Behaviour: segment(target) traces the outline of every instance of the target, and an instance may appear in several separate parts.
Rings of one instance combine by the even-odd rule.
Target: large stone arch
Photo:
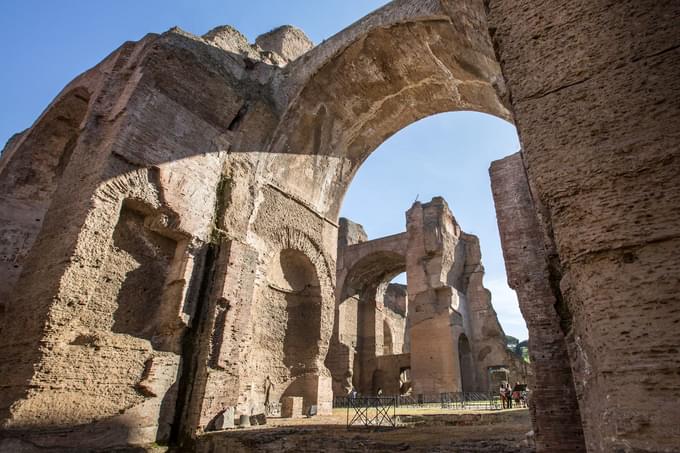
[[[270,141],[266,170],[275,181],[284,182],[290,191],[303,197],[321,213],[332,220],[336,218],[345,192],[353,176],[363,161],[387,138],[415,121],[437,113],[466,110],[483,112],[511,121],[512,115],[505,102],[505,85],[488,33],[482,1],[473,0],[465,2],[437,1],[396,1],[372,14],[310,51],[287,69],[288,77],[284,90],[290,97],[290,101]],[[307,172],[310,163],[321,171]]]
[[[395,235],[396,241],[388,241],[382,244],[372,244],[379,241],[371,241],[363,248],[361,243],[347,248],[342,254],[341,262],[343,267],[339,269],[336,296],[335,322],[327,362],[333,376],[333,389],[336,396],[343,396],[353,387],[362,392],[371,392],[373,370],[376,365],[376,357],[383,354],[384,339],[383,335],[382,300],[390,280],[406,270],[406,260],[402,248],[404,235]]]
[[[529,302],[522,307],[531,324],[533,361],[538,379],[534,391],[559,389],[536,399],[534,418],[539,451],[583,451],[582,428],[590,451],[674,449],[678,407],[668,402],[678,395],[676,336],[677,301],[678,247],[678,152],[677,3],[635,1],[562,3],[513,0],[396,0],[346,29],[282,69],[226,27],[200,38],[176,29],[126,44],[66,88],[86,87],[91,96],[81,132],[9,303],[0,346],[0,371],[10,384],[0,397],[0,417],[9,435],[48,447],[58,441],[46,434],[57,399],[41,402],[57,376],[88,372],[92,359],[59,360],[65,337],[88,311],[80,308],[90,295],[82,292],[81,278],[99,269],[98,241],[88,242],[103,225],[111,229],[116,217],[105,216],[93,205],[100,188],[133,171],[158,170],[162,202],[179,214],[180,229],[215,246],[220,277],[204,292],[215,319],[235,319],[232,331],[208,328],[199,333],[216,360],[197,363],[209,376],[228,375],[221,365],[241,362],[237,345],[224,340],[247,329],[258,262],[270,252],[261,232],[295,224],[316,242],[332,269],[339,207],[346,187],[362,160],[385,138],[413,121],[437,112],[466,109],[482,111],[517,122],[524,151],[491,168],[510,283]],[[100,381],[73,380],[73,391],[102,396],[85,407],[61,407],[71,443],[86,439],[99,448],[154,441],[155,426],[141,432],[126,418],[112,435],[98,433],[88,413],[119,409],[130,386],[106,373]],[[192,399],[210,402],[193,418],[210,419],[234,395],[222,395],[225,380],[215,379],[205,392],[192,392]],[[124,373],[126,382],[141,383],[150,375],[140,365]],[[583,422],[570,389],[576,381]],[[188,430],[192,436],[205,424],[191,422]],[[73,349],[95,354],[86,344],[73,344]],[[513,95],[506,93],[499,62]],[[197,282],[210,274],[197,268]],[[3,153],[3,166],[12,157]]]
[[[329,223],[335,223],[346,191],[360,165],[387,138],[415,121],[438,113],[467,110],[482,112],[514,123],[514,118],[503,75],[489,33],[484,2],[476,0],[457,2],[443,1],[396,1],[370,15],[306,54],[286,70],[287,80],[282,84],[287,105],[268,144],[267,153],[260,167],[265,176],[293,196],[301,199]],[[535,387],[538,405],[544,405],[541,420],[533,419],[550,449],[560,444],[559,439],[565,436],[571,439],[566,449],[583,449],[580,416],[565,340],[562,332],[557,332],[555,339],[545,342],[546,356],[541,351],[541,346],[535,342],[536,357],[546,357],[544,366],[555,371],[538,376]],[[545,303],[541,317],[550,320],[552,329],[559,324],[558,315],[550,303]],[[557,412],[571,420],[567,436],[552,414]],[[561,398],[548,402],[549,395],[560,392]],[[546,409],[551,404],[560,409],[556,412]],[[342,280],[337,284],[343,289],[345,284]]]

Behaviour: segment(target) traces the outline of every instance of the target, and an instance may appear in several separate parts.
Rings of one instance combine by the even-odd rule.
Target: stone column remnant
[[[531,410],[537,448],[542,451],[567,452],[585,451],[581,419],[567,347],[559,313],[556,308],[560,294],[555,294],[555,289],[550,284],[551,278],[543,229],[539,223],[520,152],[502,160],[493,162],[490,170],[494,199],[508,277],[508,285],[516,291],[522,312],[530,333],[529,344],[530,356],[535,378],[532,384]]]

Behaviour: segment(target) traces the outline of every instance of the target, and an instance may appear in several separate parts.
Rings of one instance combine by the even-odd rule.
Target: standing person
[[[505,393],[508,406],[508,409],[512,409],[512,392],[510,387],[508,383],[506,383],[505,386]]]
[[[270,399],[270,395],[271,391],[274,387],[274,385],[271,380],[269,376],[267,376],[264,382],[264,387],[265,399],[264,403],[265,411],[269,412]]]
[[[507,399],[505,389],[506,384],[503,381],[500,386],[499,392],[502,406],[502,410],[507,408]]]
[[[521,407],[520,404],[521,390],[521,386],[519,382],[516,382],[511,394],[511,397],[514,401],[517,407]]]

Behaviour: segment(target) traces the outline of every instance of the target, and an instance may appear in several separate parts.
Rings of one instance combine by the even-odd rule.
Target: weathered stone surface
[[[551,285],[551,272],[548,253],[551,247],[545,243],[544,235],[535,210],[536,203],[532,198],[522,158],[519,153],[493,163],[490,170],[494,197],[506,265],[509,286],[517,292],[521,310],[531,334],[530,338],[529,351],[535,378],[532,383],[531,412],[537,446],[540,451],[571,452],[585,451],[581,418],[563,328],[568,320],[558,310],[560,296]]]
[[[527,370],[523,362],[507,350],[505,336],[491,304],[491,294],[482,286],[483,270],[478,238],[463,232],[443,199],[435,197],[430,203],[415,203],[407,213],[408,250],[406,255],[409,302],[409,329],[413,390],[415,394],[436,394],[455,391],[492,391],[488,377],[490,367],[504,366],[510,370],[510,380],[526,382]]]
[[[313,48],[314,46],[310,39],[300,30],[294,27],[286,25],[277,28],[256,38],[255,44],[265,51],[272,52],[283,59],[286,64],[296,59]]]
[[[282,398],[281,415],[282,418],[290,418],[299,417],[303,416],[303,397],[295,397],[290,396]]]
[[[498,54],[510,91],[532,195],[546,209],[538,215],[555,244],[551,267],[558,269],[551,283],[554,292],[562,297],[560,311],[574,379],[588,451],[674,451],[680,444],[677,428],[680,408],[668,402],[679,397],[680,385],[676,371],[679,361],[677,332],[680,314],[677,309],[680,259],[670,251],[677,247],[680,221],[680,153],[680,84],[678,58],[680,6],[677,2],[633,1],[517,2],[490,1],[490,21]],[[536,432],[537,445],[542,434]]]
[[[416,203],[407,213],[407,232],[368,241],[360,225],[342,218],[338,247],[336,323],[326,362],[334,379],[334,395],[345,396],[353,389],[364,395],[376,394],[379,390],[386,395],[398,395],[412,387],[414,394],[437,396],[441,393],[468,391],[490,391],[489,368],[501,366],[509,369],[512,381],[526,382],[527,366],[507,350],[505,336],[491,304],[490,293],[482,286],[483,270],[478,238],[462,232],[443,199],[435,198],[429,204]],[[405,270],[408,286],[388,284],[391,278]],[[409,374],[408,386],[402,386],[405,371]]]
[[[11,140],[0,159],[0,411],[6,452],[18,445],[67,449],[111,449],[197,437],[224,406],[238,406],[240,413],[258,413],[267,402],[294,395],[323,412],[330,409],[332,356],[333,336],[348,332],[336,323],[336,277],[364,289],[361,296],[382,305],[384,285],[366,284],[377,277],[368,259],[351,276],[336,272],[338,215],[345,190],[362,162],[389,136],[417,120],[443,111],[476,110],[516,122],[533,203],[523,215],[534,213],[538,227],[520,238],[536,256],[546,255],[549,273],[542,271],[530,282],[541,299],[528,320],[532,345],[545,341],[556,367],[537,370],[536,382],[563,382],[566,396],[571,387],[553,313],[547,316],[548,289],[558,303],[558,325],[565,342],[587,451],[675,451],[679,441],[678,312],[680,199],[678,38],[679,3],[651,1],[402,0],[392,2],[308,51],[303,35],[286,27],[250,45],[236,30],[221,26],[201,38],[176,29],[126,44],[68,85],[31,128]],[[458,241],[442,242],[425,217],[421,252],[445,250],[426,259],[427,270],[409,286],[408,307],[422,306],[425,300],[464,306],[459,293],[465,294],[471,311],[493,325],[474,238],[451,230]],[[368,309],[364,350],[379,356],[384,346],[384,320]],[[535,434],[539,451],[561,440],[549,419]],[[380,257],[393,273],[406,266],[406,254],[393,251]],[[572,432],[579,432],[570,395],[563,402]],[[344,234],[348,249],[365,240],[358,230]],[[359,312],[358,298],[349,298],[346,313]],[[529,285],[520,276],[515,287]],[[390,238],[394,247],[404,238]]]

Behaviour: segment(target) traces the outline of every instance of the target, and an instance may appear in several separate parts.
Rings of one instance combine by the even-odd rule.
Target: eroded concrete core
[[[328,412],[334,386],[346,388],[347,376],[333,376],[327,365],[336,317],[338,214],[346,189],[363,161],[388,137],[417,120],[440,112],[474,110],[515,122],[523,146],[519,155],[493,165],[492,181],[507,268],[529,328],[537,398],[532,402],[538,452],[672,452],[680,445],[679,323],[680,127],[680,2],[637,0],[564,2],[511,0],[397,0],[314,47],[300,31],[284,26],[250,43],[232,27],[220,27],[200,37],[175,29],[122,45],[98,65],[71,81],[30,128],[10,139],[0,158],[0,450],[10,452],[47,449],[108,451],[156,442],[188,445],[217,422],[227,407],[254,414],[281,398],[302,398],[302,405]],[[422,325],[446,318],[464,331],[475,360],[475,325],[455,306],[481,310],[489,300],[482,286],[475,245],[439,208],[418,205],[409,213],[407,233],[420,230],[423,238],[378,260],[399,269],[418,268],[409,260],[425,256],[423,272],[408,281],[408,305],[432,311],[411,323],[411,343]],[[385,323],[375,322],[375,342],[362,342],[363,357],[386,357]],[[377,278],[369,266],[352,278],[378,302]],[[381,298],[400,307],[399,291]],[[438,222],[448,229],[441,235],[427,229]],[[394,353],[401,340],[395,332],[390,342]],[[455,362],[456,342],[444,354]],[[425,378],[422,385],[434,388],[440,384]]]
[[[415,203],[406,214],[406,232],[369,241],[361,226],[346,219],[340,219],[337,277],[337,302],[334,331],[326,363],[333,377],[333,391],[336,396],[347,396],[353,389],[363,395],[398,395],[411,394],[429,399],[439,399],[442,393],[498,391],[498,381],[491,378],[496,370],[505,370],[503,377],[506,382],[527,382],[527,365],[507,349],[505,336],[491,304],[491,293],[483,287],[484,272],[478,238],[463,232],[443,199],[435,198],[429,203]],[[406,272],[407,286],[389,283],[395,275]]]

